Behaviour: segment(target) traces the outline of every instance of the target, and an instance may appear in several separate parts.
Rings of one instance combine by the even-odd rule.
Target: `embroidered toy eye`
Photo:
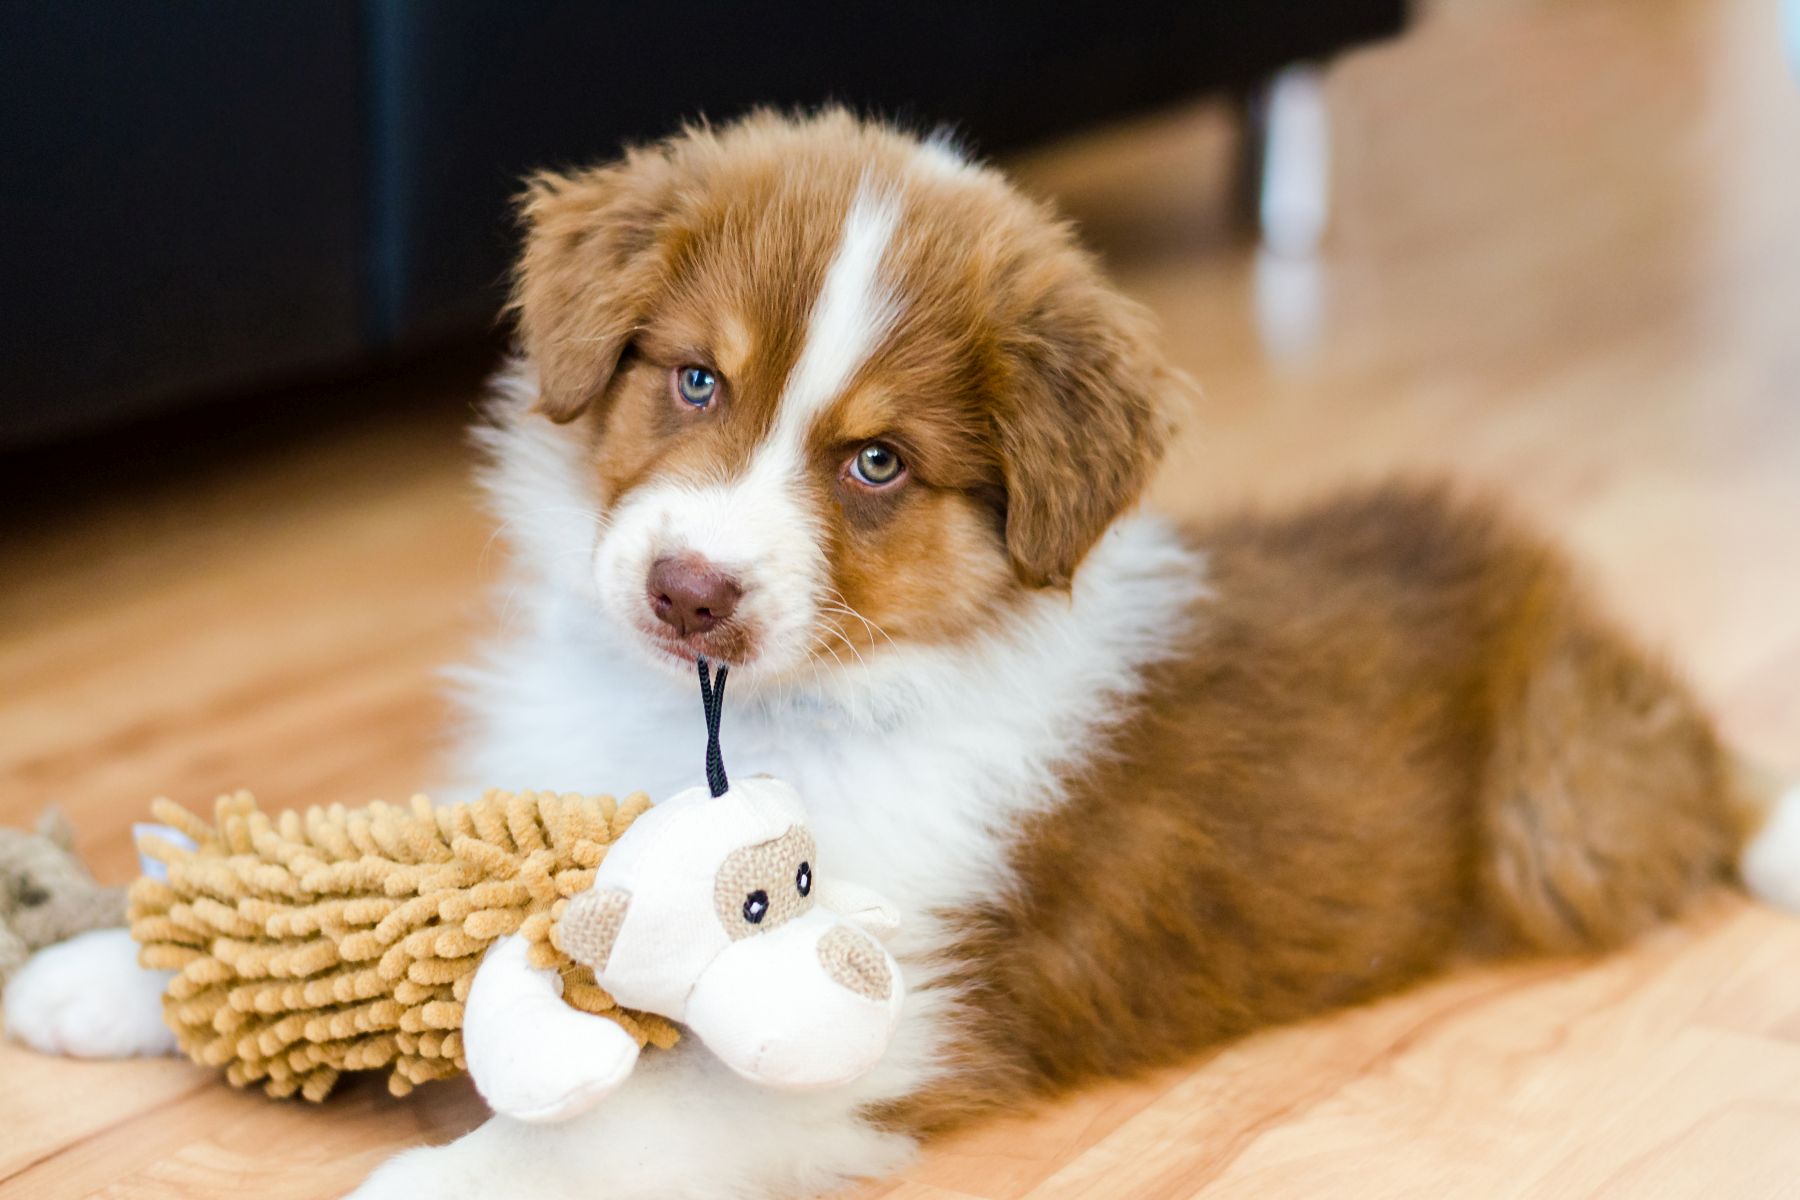
[[[672,380],[677,398],[690,407],[706,410],[713,402],[718,390],[718,378],[712,371],[702,366],[688,365],[676,369]]]
[[[867,486],[879,488],[895,482],[904,472],[905,466],[897,452],[885,443],[875,442],[862,447],[850,464],[850,474],[859,482]]]
[[[799,893],[802,897],[809,896],[812,885],[812,873],[809,862],[802,862],[799,867],[796,878],[796,886]]]
[[[743,915],[750,924],[759,924],[767,914],[770,908],[768,895],[764,890],[758,889],[748,894],[743,905]]]

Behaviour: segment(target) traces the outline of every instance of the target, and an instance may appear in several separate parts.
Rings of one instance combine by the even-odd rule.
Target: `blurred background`
[[[383,358],[478,335],[493,326],[513,241],[508,204],[529,170],[599,161],[696,118],[727,119],[755,105],[815,106],[830,99],[925,130],[944,125],[990,156],[1203,94],[1248,104],[1280,69],[1397,32],[1405,22],[1402,0],[1134,0],[1054,6],[1030,14],[997,2],[855,5],[819,0],[764,5],[705,0],[637,5],[546,0],[317,0],[289,5],[207,0],[179,4],[119,3],[14,3],[0,13],[0,139],[14,168],[0,204],[6,227],[19,233],[9,252],[0,438],[13,445],[77,433],[224,392],[351,370]]]
[[[155,669],[192,691],[199,715],[275,713],[315,687],[359,719],[310,747],[323,761],[294,775],[302,791],[352,794],[421,783],[442,718],[428,664],[456,658],[492,619],[474,600],[495,562],[461,438],[508,334],[498,315],[516,235],[509,205],[527,171],[599,161],[690,120],[834,101],[956,136],[1070,214],[1123,286],[1161,317],[1170,353],[1204,388],[1156,493],[1174,511],[1294,495],[1384,471],[1447,472],[1499,490],[1573,542],[1631,619],[1658,643],[1679,647],[1715,695],[1746,686],[1745,739],[1779,746],[1799,671],[1758,667],[1792,619],[1800,358],[1800,97],[1794,85],[1795,5],[1769,0],[1118,0],[1020,10],[996,3],[619,5],[552,0],[313,0],[306,5],[88,0],[0,5],[0,219],[8,233],[0,302],[0,673],[17,705],[0,709],[0,766],[34,790],[125,798],[186,781],[203,790],[295,769],[308,755],[268,752],[216,721],[134,743],[158,756],[160,775],[84,749],[95,711],[73,697],[97,687],[137,714]],[[232,606],[234,625],[169,618],[145,651],[184,647],[184,664],[111,658],[106,672],[32,693],[21,672],[51,647],[137,613],[167,586],[202,589],[193,613]],[[260,564],[305,575],[311,591],[243,590]],[[301,645],[320,674],[296,689],[278,648]]]
[[[71,811],[85,858],[113,882],[133,872],[129,825],[159,792],[193,805],[246,785],[271,806],[400,797],[434,782],[450,721],[438,673],[509,621],[500,532],[481,511],[465,431],[508,336],[496,317],[515,238],[508,203],[529,169],[590,163],[698,117],[837,100],[926,129],[941,124],[1072,217],[1122,287],[1159,316],[1170,356],[1202,386],[1153,496],[1172,513],[1292,500],[1391,472],[1446,474],[1497,494],[1568,545],[1620,619],[1692,676],[1732,742],[1793,773],[1800,765],[1800,0],[1118,0],[1031,5],[415,0],[11,0],[0,17],[0,824],[24,826],[52,799]],[[1792,1197],[1799,1173],[1800,1019],[1792,991],[1800,928],[1742,905],[1597,966],[1483,973],[1239,1046],[1188,1074],[1111,1091],[935,1154],[883,1195],[899,1200],[1015,1200],[1026,1195],[1319,1197],[1333,1180],[1379,1180],[1357,1195]],[[71,1069],[1,1047],[1,1196],[138,1195],[334,1196],[391,1147],[463,1129],[479,1107],[453,1091],[399,1109],[365,1093],[310,1115],[199,1083],[177,1063],[93,1067],[67,1105]]]
[[[1630,623],[1680,655],[1744,740],[1779,762],[1792,742],[1800,672],[1780,651],[1800,639],[1800,96],[1792,69],[1796,6],[1771,0],[1118,0],[1020,10],[998,4],[606,4],[551,0],[312,0],[307,4],[42,2],[0,5],[0,216],[8,235],[0,303],[0,784],[111,816],[159,789],[198,795],[247,783],[345,801],[429,784],[446,720],[435,673],[506,617],[479,601],[502,556],[472,487],[464,432],[509,335],[498,315],[516,237],[510,201],[530,169],[595,162],[696,119],[836,100],[928,130],[942,126],[1071,215],[1122,285],[1161,318],[1169,353],[1203,388],[1155,492],[1173,512],[1288,498],[1389,471],[1447,473],[1499,492],[1573,545]],[[123,823],[109,820],[100,853],[129,862]]]

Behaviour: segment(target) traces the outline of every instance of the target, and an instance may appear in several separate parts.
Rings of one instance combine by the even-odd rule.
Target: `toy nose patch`
[[[856,994],[875,1001],[885,1000],[892,990],[893,980],[885,955],[866,935],[846,926],[838,926],[825,935],[818,943],[818,956],[828,976],[839,985]]]

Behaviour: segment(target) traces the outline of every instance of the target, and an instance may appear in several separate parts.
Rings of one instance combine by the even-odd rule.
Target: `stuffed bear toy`
[[[34,833],[0,828],[0,989],[34,952],[90,930],[120,926],[125,924],[125,890],[101,886],[73,852],[73,831],[62,811],[51,807],[40,819]]]

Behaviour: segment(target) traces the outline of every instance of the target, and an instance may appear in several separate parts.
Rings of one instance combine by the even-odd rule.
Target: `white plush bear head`
[[[760,777],[739,781],[717,798],[701,787],[671,798],[639,817],[603,860],[591,890],[575,898],[559,921],[558,942],[622,1004],[681,1021],[733,1070],[758,1082],[792,1088],[826,1087],[848,1082],[872,1068],[885,1050],[904,996],[895,960],[864,928],[885,928],[892,918],[870,894],[817,876],[817,852],[797,792],[781,780]]]

